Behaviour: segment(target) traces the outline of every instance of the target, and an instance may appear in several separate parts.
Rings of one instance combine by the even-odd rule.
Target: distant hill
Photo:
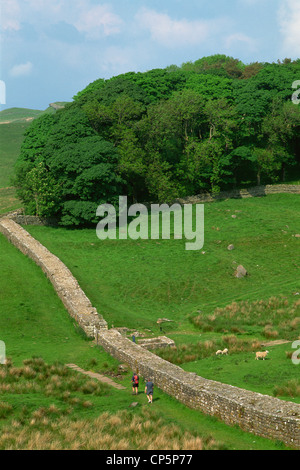
[[[0,112],[0,124],[10,124],[14,122],[23,122],[30,121],[39,116],[42,112],[43,111],[23,108],[9,108],[11,109],[7,109]]]
[[[17,208],[21,206],[20,202],[15,196],[15,188],[13,188],[11,178],[13,174],[14,165],[18,157],[23,140],[25,132],[33,120],[46,113],[55,113],[57,109],[63,108],[67,102],[55,102],[50,104],[46,110],[37,110],[17,107],[6,109],[0,112],[0,214]]]
[[[24,108],[17,108],[17,107],[6,109],[0,112],[0,124],[9,124],[19,122],[29,122],[45,113],[54,113],[58,109],[62,108],[68,103],[64,102],[56,102],[49,104],[49,107],[45,110],[39,110]]]

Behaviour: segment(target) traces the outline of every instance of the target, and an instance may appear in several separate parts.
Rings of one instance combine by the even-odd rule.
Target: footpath
[[[66,364],[67,367],[72,369],[83,374],[107,384],[117,389],[121,390],[125,390],[127,388],[115,382],[111,379],[98,373],[95,373],[91,371],[86,371],[75,364]]]

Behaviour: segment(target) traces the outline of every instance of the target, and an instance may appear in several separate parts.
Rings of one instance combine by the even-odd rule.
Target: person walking
[[[153,392],[154,386],[153,382],[149,379],[147,379],[145,388],[145,392],[147,396],[148,400],[148,403],[152,403],[153,401]]]
[[[132,390],[133,394],[137,395],[138,393],[139,381],[139,377],[137,373],[136,373],[134,374],[133,375],[131,380],[132,384]]]

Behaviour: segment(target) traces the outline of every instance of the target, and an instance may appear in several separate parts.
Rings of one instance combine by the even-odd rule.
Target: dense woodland
[[[255,63],[247,65],[236,59],[221,54],[178,65],[141,73],[130,72],[107,80],[99,79],[89,85],[75,96],[72,103],[52,115],[46,114],[33,121],[26,134],[16,166],[15,185],[28,213],[44,216],[57,216],[63,225],[76,226],[96,223],[96,207],[104,202],[117,203],[119,195],[127,195],[130,201],[170,202],[177,198],[209,191],[218,192],[223,189],[284,181],[300,169],[300,106],[292,102],[293,83],[300,79],[300,60],[294,61],[287,59],[273,63]]]

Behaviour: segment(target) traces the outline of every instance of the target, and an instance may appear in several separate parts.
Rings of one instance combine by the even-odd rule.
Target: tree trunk
[[[257,173],[257,185],[260,186],[261,184],[261,174],[259,170]]]

